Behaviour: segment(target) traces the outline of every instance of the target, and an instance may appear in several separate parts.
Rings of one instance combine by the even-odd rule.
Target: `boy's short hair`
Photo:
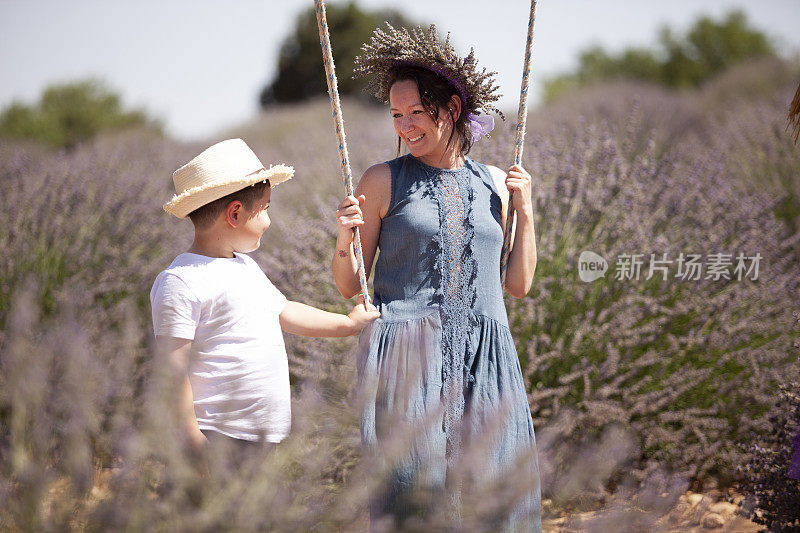
[[[206,204],[191,212],[188,215],[196,228],[204,229],[211,226],[224,211],[231,201],[240,201],[247,210],[253,209],[255,203],[263,197],[265,191],[270,188],[269,180],[265,180],[246,187]]]

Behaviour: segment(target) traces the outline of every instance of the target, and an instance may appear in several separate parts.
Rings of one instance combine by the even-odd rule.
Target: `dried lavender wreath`
[[[493,112],[503,117],[502,113],[494,105],[502,95],[497,93],[499,88],[494,79],[496,72],[488,71],[485,67],[479,70],[473,49],[464,59],[460,58],[450,43],[449,32],[444,41],[440,40],[435,25],[431,25],[427,31],[418,26],[409,31],[405,28],[396,29],[387,22],[387,30],[376,29],[369,42],[362,45],[362,53],[355,58],[354,77],[369,77],[365,90],[373,92],[375,96],[384,101],[388,101],[391,78],[389,73],[399,66],[415,66],[422,67],[437,73],[452,83],[458,91],[462,101],[464,111],[476,114]]]

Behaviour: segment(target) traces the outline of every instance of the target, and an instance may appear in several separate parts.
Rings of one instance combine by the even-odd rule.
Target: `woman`
[[[397,30],[389,26],[388,32],[377,30],[356,61],[356,74],[371,76],[370,86],[379,98],[388,99],[397,139],[407,147],[409,154],[367,169],[353,195],[344,200],[337,211],[338,237],[332,268],[338,289],[348,299],[360,291],[352,240],[354,227],[360,226],[364,263],[368,275],[379,248],[374,281],[374,302],[383,316],[361,335],[358,360],[359,384],[364,403],[361,419],[362,440],[367,450],[383,458],[387,482],[372,495],[371,518],[389,515],[401,522],[412,515],[432,516],[431,503],[443,495],[453,518],[466,520],[475,507],[465,508],[468,494],[512,476],[523,489],[506,493],[507,528],[540,530],[540,498],[534,432],[522,375],[504,306],[499,267],[509,192],[518,216],[508,266],[506,290],[517,299],[525,296],[531,285],[536,262],[530,175],[517,165],[504,172],[466,158],[473,141],[486,131],[476,114],[491,111],[497,98],[492,73],[478,72],[473,55],[461,60],[448,43],[441,43],[432,25],[429,32]]]

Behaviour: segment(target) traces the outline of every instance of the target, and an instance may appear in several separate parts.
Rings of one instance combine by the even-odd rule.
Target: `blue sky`
[[[101,78],[122,95],[126,105],[141,106],[164,121],[170,134],[182,139],[199,139],[252,118],[257,112],[257,98],[261,88],[274,75],[279,44],[291,30],[297,13],[314,2],[310,0],[140,0],[136,2],[75,0],[69,2],[33,0],[0,0],[0,108],[16,99],[32,102],[46,85],[89,77]],[[743,9],[753,25],[771,35],[785,53],[796,54],[800,51],[800,0],[763,0],[757,3],[732,0],[674,0],[667,2],[623,0],[538,0],[534,52],[534,104],[543,79],[575,66],[578,53],[594,43],[615,51],[630,45],[654,45],[658,29],[665,24],[684,31],[701,13],[719,17],[733,9]],[[514,110],[518,99],[529,4],[528,0],[405,0],[360,0],[359,5],[369,8],[392,7],[419,21],[436,23],[441,31],[451,31],[453,43],[461,53],[474,46],[480,64],[497,71],[503,95],[502,107]]]

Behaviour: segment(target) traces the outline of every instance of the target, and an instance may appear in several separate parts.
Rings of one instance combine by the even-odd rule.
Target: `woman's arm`
[[[353,243],[353,227],[360,227],[361,242],[365,273],[368,279],[376,252],[382,219],[389,209],[391,176],[388,164],[382,163],[371,167],[365,172],[356,189],[355,196],[346,197],[336,212],[338,231],[337,243],[332,262],[332,270],[337,288],[342,296],[349,299],[361,291]]]
[[[505,229],[508,210],[508,203],[509,193],[513,192],[513,205],[516,212],[516,220],[512,228],[511,245],[506,274],[506,289],[508,293],[517,298],[522,298],[526,296],[531,286],[537,261],[537,257],[531,193],[531,177],[521,166],[513,165],[506,173],[495,167],[489,167],[501,197],[502,205],[501,223]]]

